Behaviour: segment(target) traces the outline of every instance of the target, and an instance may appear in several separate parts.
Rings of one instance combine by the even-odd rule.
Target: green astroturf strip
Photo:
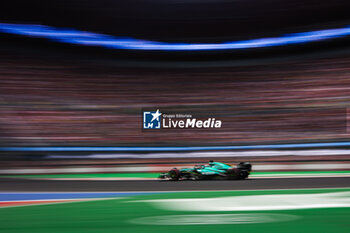
[[[159,173],[100,173],[96,174],[49,174],[27,175],[0,175],[0,177],[7,177],[30,178],[157,178],[159,175]],[[284,171],[282,172],[252,172],[251,175],[252,177],[267,176],[284,176],[289,175],[293,176],[314,175],[340,175],[338,174],[350,175],[350,171]]]
[[[118,199],[83,202],[8,208],[0,208],[0,232],[9,233],[117,233],[143,233],[178,232],[184,233],[203,232],[237,232],[254,233],[258,232],[265,233],[293,233],[297,232],[320,233],[330,232],[334,233],[349,232],[350,228],[349,218],[350,214],[350,208],[331,208],[265,211],[217,211],[213,212],[191,211],[176,211],[158,207],[149,203],[141,201],[154,199],[203,198],[224,197],[246,195],[287,194],[308,194],[350,191],[350,189],[310,189],[308,190],[271,190],[249,191],[232,191],[188,192],[168,193],[129,197]],[[263,216],[268,214],[287,215],[295,216],[297,218],[287,221],[241,224],[169,225],[152,225],[155,222],[147,222],[151,225],[137,224],[134,219],[149,217],[157,219],[157,216],[165,216],[176,219],[176,215],[187,215],[189,219],[182,219],[182,222],[191,222],[191,216],[198,215],[237,214],[246,214],[248,213]],[[172,224],[177,222],[172,220]]]

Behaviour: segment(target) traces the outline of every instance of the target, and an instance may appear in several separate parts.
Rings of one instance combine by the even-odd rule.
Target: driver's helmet
[[[212,160],[210,160],[209,163],[210,166],[213,166],[214,165],[214,161]]]
[[[195,164],[194,169],[201,169],[203,167],[200,165],[196,165]]]

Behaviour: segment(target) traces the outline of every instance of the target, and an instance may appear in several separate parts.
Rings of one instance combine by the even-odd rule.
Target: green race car
[[[161,179],[165,179],[174,181],[181,180],[197,180],[220,179],[227,179],[231,180],[236,179],[246,179],[249,175],[252,169],[252,165],[247,162],[241,162],[235,166],[219,162],[210,161],[208,165],[196,165],[192,168],[184,168],[180,169],[174,168],[169,171],[170,172],[165,173],[161,173],[159,177]]]

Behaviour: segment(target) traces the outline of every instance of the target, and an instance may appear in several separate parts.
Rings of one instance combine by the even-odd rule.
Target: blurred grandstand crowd
[[[323,59],[319,58],[286,62],[278,62],[262,65],[221,68],[156,69],[152,68],[119,68],[94,64],[85,61],[67,62],[60,60],[16,56],[1,57],[0,66],[0,143],[4,145],[42,145],[46,146],[59,145],[163,145],[212,145],[241,143],[287,142],[337,140],[349,138],[346,127],[347,109],[350,99],[350,57],[343,57]],[[142,130],[142,112],[144,108],[158,110],[164,113],[179,113],[190,114],[197,118],[213,117],[222,120],[222,129],[208,129]]]

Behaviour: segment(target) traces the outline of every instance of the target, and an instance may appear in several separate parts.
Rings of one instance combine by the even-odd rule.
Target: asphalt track
[[[0,179],[0,192],[12,191],[23,192],[82,192],[86,191],[89,192],[94,191],[98,192],[103,191],[185,191],[218,190],[244,190],[267,189],[287,189],[310,188],[333,188],[350,187],[350,177],[326,177],[322,178],[303,178],[259,179],[235,180],[193,181],[123,181],[70,181],[48,180],[35,180],[25,179],[3,178]]]

